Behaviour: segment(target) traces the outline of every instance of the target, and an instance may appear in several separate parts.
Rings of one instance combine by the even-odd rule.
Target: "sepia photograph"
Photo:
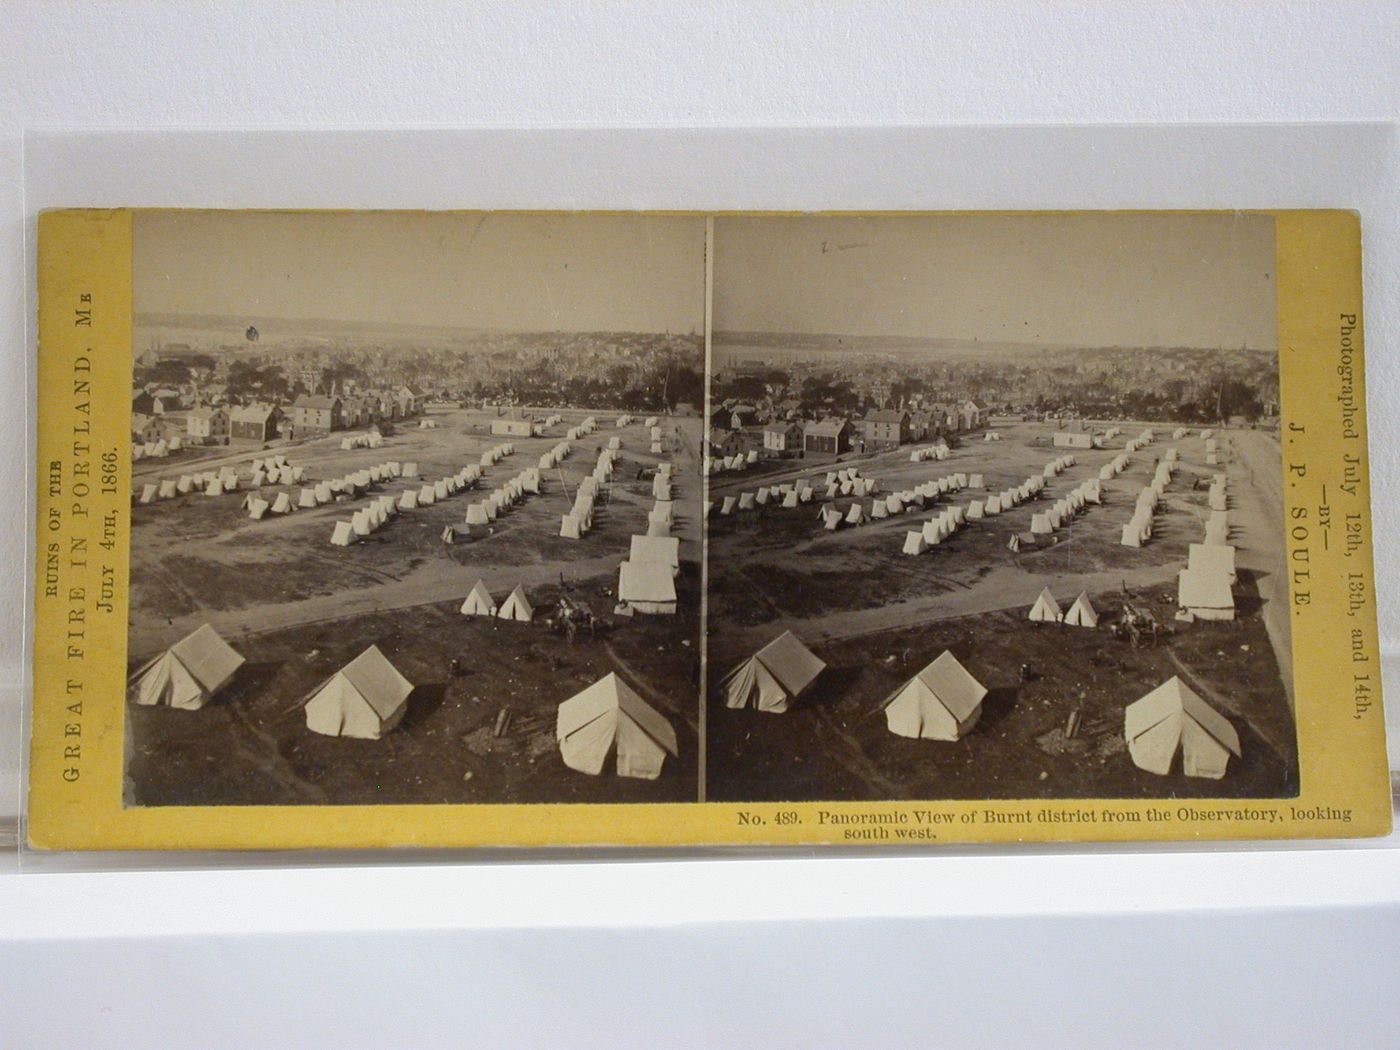
[[[1235,213],[1030,213],[886,216],[728,216],[715,219],[707,446],[707,789],[710,800],[769,801],[1229,797],[1295,797],[1299,787],[1284,539],[1273,216]]]
[[[127,805],[613,802],[693,802],[697,796],[700,669],[705,220],[691,217],[506,213],[153,212],[133,217],[132,507],[125,796]]]

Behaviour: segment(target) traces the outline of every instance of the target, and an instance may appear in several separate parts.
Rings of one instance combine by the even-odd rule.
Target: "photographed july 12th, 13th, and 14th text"
[[[1290,597],[1286,429],[1278,219],[1269,213],[761,214],[135,212],[129,221],[129,545],[119,771],[122,812],[588,803],[854,804],[1092,800],[1298,800],[1308,766],[1294,673],[1297,583]],[[645,832],[580,832],[591,841],[671,841],[664,825]]]

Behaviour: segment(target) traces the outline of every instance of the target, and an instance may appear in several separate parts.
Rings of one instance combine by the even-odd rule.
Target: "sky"
[[[713,324],[717,331],[797,332],[1107,346],[1277,347],[1273,218],[1261,215],[1081,213],[1054,215],[974,215],[853,217],[817,216],[719,217],[715,222]]]
[[[702,332],[704,319],[704,218],[674,216],[375,212],[332,213],[167,211],[137,213],[133,244],[133,306],[137,312],[333,320],[519,330]]]

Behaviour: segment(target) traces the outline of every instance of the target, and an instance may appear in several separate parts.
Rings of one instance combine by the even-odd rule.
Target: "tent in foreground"
[[[678,745],[674,729],[667,720],[613,672],[559,705],[556,722],[556,737],[564,763],[572,769],[592,775],[601,774],[609,757],[615,755],[617,776],[653,779],[659,777],[666,755],[678,756]]]
[[[1048,588],[1043,588],[1029,612],[1029,619],[1036,622],[1060,622],[1063,618],[1063,614],[1056,600]]]
[[[523,590],[523,585],[518,584],[498,610],[497,617],[522,622],[531,622],[533,618],[533,610]]]
[[[815,680],[827,666],[790,631],[786,631],[737,667],[720,683],[727,708],[742,708],[751,706],[760,711],[783,713]]]
[[[1125,709],[1124,718],[1125,737],[1134,765],[1156,775],[1168,775],[1179,749],[1182,755],[1183,771],[1187,776],[1219,779],[1224,776],[1230,755],[1242,757],[1238,735],[1231,723],[1177,677],[1173,677]]]
[[[1099,619],[1097,612],[1092,605],[1086,591],[1082,591],[1066,613],[1063,622],[1068,625],[1092,628],[1096,627]]]
[[[244,657],[227,644],[212,626],[205,624],[142,667],[133,675],[129,684],[129,695],[134,702],[144,705],[164,705],[187,710],[198,710],[228,682],[244,662]]]
[[[883,704],[890,732],[904,737],[954,741],[965,735],[977,722],[987,689],[976,680],[949,651],[945,651],[892,694]]]
[[[322,735],[378,740],[398,724],[407,708],[407,699],[414,687],[387,659],[375,645],[371,646],[314,690],[304,704],[307,728]]]
[[[496,616],[497,606],[485,585],[483,580],[479,579],[466,597],[460,609],[461,613],[465,615]]]

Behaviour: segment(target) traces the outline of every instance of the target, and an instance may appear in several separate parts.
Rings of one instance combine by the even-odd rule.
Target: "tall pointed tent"
[[[518,584],[498,610],[497,614],[498,618],[513,620],[521,622],[531,622],[533,618],[533,609],[527,599],[522,585]]]
[[[1066,613],[1063,622],[1068,625],[1090,628],[1096,627],[1098,622],[1098,615],[1085,591],[1081,591],[1079,595]]]
[[[163,705],[188,710],[198,710],[228,682],[244,662],[244,658],[225,642],[212,626],[205,624],[139,669],[129,681],[130,700],[142,705]]]
[[[559,705],[556,721],[556,737],[563,761],[571,768],[592,775],[601,774],[609,757],[615,755],[617,776],[653,779],[659,777],[666,755],[678,756],[677,736],[669,722],[613,672]]]
[[[465,615],[488,616],[495,616],[497,612],[497,606],[483,580],[479,579],[466,597],[460,609],[461,613]]]
[[[1178,750],[1182,753],[1183,772],[1188,776],[1219,779],[1224,776],[1230,755],[1242,756],[1238,735],[1231,723],[1177,677],[1173,677],[1126,708],[1124,714],[1124,732],[1131,758],[1138,767],[1158,775],[1168,775]]]
[[[892,694],[883,704],[890,732],[905,737],[953,741],[961,738],[974,726],[980,715],[982,703],[987,691],[961,664],[951,652],[945,651]]]
[[[760,711],[782,713],[809,687],[827,666],[790,631],[786,631],[728,674],[720,683],[727,708],[741,708],[751,706]]]
[[[1056,600],[1048,588],[1043,588],[1029,612],[1029,619],[1036,622],[1060,622],[1063,618],[1063,614]]]
[[[407,700],[414,687],[389,661],[375,645],[371,646],[312,691],[304,706],[307,728],[318,734],[378,740],[398,724],[407,708]]]

